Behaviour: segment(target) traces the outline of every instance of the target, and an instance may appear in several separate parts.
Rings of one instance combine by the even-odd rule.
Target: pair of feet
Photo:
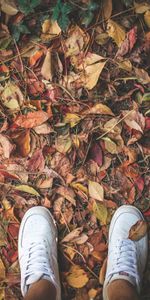
[[[23,219],[20,226],[18,247],[19,253],[19,258],[21,273],[21,289],[23,296],[25,296],[30,286],[34,283],[41,279],[46,279],[52,283],[56,287],[57,295],[57,300],[61,300],[61,290],[57,258],[57,230],[55,222],[50,212],[45,207],[35,207],[28,210]],[[140,241],[131,241],[128,237],[130,228],[138,221],[142,219],[143,221],[143,217],[140,211],[134,207],[130,206],[121,206],[115,213],[111,222],[109,231],[108,254],[107,268],[106,273],[103,291],[104,299],[107,299],[106,288],[110,282],[119,279],[123,279],[128,281],[135,286],[138,292],[140,292],[142,278],[146,263],[148,251],[148,238],[146,234]]]

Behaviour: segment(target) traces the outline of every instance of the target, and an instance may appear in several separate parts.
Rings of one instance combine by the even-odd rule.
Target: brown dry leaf
[[[1,281],[5,280],[6,276],[4,263],[3,262],[1,258],[0,259],[0,279]]]
[[[107,263],[107,257],[106,257],[100,270],[99,277],[99,282],[102,286],[104,283],[106,273]]]
[[[51,58],[52,60],[52,55],[50,50],[47,50],[47,52],[42,66],[41,71],[42,76],[47,80],[48,80],[52,81],[53,74],[52,73],[52,63]]]
[[[58,24],[57,21],[49,20],[51,19],[46,19],[42,25],[42,32],[41,37],[42,41],[49,41],[55,38],[55,37],[60,35],[61,31],[61,29]]]
[[[120,46],[125,39],[126,35],[125,30],[118,24],[114,21],[113,20],[109,20],[108,22],[107,29],[108,35],[114,40],[118,47],[120,47]]]
[[[146,3],[147,2],[138,3],[134,2],[134,8],[136,13],[138,14],[142,14],[149,10],[150,10],[150,4]]]
[[[79,245],[86,244],[84,243],[88,240],[88,236],[86,234],[82,233],[79,237],[73,239],[72,242],[77,244],[78,245]]]
[[[92,65],[88,65],[85,69],[83,73],[81,75],[80,79],[83,83],[86,89],[87,88],[89,90],[93,89],[97,83],[100,75],[106,63],[106,61],[102,62],[100,62]]]
[[[11,153],[14,148],[14,147],[11,143],[7,137],[2,134],[0,134],[0,144],[3,150],[3,154],[5,158],[9,158]]]
[[[95,200],[102,201],[104,200],[104,190],[103,188],[99,183],[95,182],[89,180],[88,185],[89,192],[89,196],[95,199]]]
[[[148,28],[150,29],[150,10],[149,10],[145,12],[144,16],[144,20]],[[149,9],[150,9],[150,8],[149,7]]]
[[[83,231],[83,227],[78,227],[80,228],[77,228],[72,231],[63,238],[62,243],[70,242],[75,238],[79,237],[80,233]]]
[[[68,32],[68,36],[70,36],[64,41],[64,45],[65,55],[67,57],[80,54],[81,51],[85,49],[89,41],[89,37],[88,33],[84,32],[79,26],[75,25],[76,26],[72,26]]]
[[[143,115],[144,114],[142,114],[137,111],[131,111],[131,112],[124,120],[125,123],[131,128],[141,132],[142,134],[145,127],[145,119]],[[128,112],[129,111],[123,111],[123,116],[125,116]]]
[[[114,115],[110,108],[107,106],[101,103],[98,103],[96,104],[92,107],[84,111],[83,114],[87,115],[88,114],[99,114],[106,115],[110,115],[114,116]]]
[[[14,121],[15,125],[17,125],[24,128],[32,128],[40,125],[46,121],[48,120],[49,116],[47,113],[41,110],[42,111],[38,111],[30,112],[25,115],[19,115]]]
[[[64,252],[68,255],[71,260],[73,260],[74,256],[75,258],[76,252],[72,247],[68,247],[64,249]]]
[[[131,60],[125,59],[123,60],[118,63],[119,67],[120,68],[128,72],[131,72],[132,70],[132,65],[130,61]]]
[[[75,194],[73,190],[72,189],[68,187],[61,186],[55,191],[62,196],[75,206],[76,206]]]
[[[43,123],[45,124],[42,124],[33,128],[36,133],[39,134],[43,135],[44,133],[44,135],[48,134],[52,132],[54,132],[54,131],[48,123]]]
[[[112,13],[112,0],[105,0],[103,3],[103,13],[104,17],[106,20],[110,18]]]
[[[66,277],[68,283],[71,287],[76,288],[81,288],[85,286],[89,280],[87,273],[79,266],[77,265],[72,265],[70,269],[68,275]]]
[[[129,236],[128,238],[134,241],[137,241],[141,239],[146,235],[147,231],[147,225],[146,221],[142,220],[140,220],[132,226],[129,232]]]
[[[13,139],[16,145],[17,145],[17,149],[21,155],[21,156],[26,157],[30,153],[31,147],[31,143],[30,130],[24,130],[20,132],[20,133],[13,137]]]
[[[146,70],[139,68],[135,68],[134,66],[135,73],[138,80],[143,84],[149,84],[150,82],[150,77],[147,72],[148,71],[144,71]]]
[[[12,0],[0,0],[0,10],[10,16],[13,16],[17,14],[18,12],[17,6],[16,5],[16,1]]]

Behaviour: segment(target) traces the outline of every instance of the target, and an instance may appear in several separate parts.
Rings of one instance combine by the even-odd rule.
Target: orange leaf
[[[17,125],[24,128],[32,128],[40,125],[46,121],[47,121],[49,117],[47,113],[43,111],[35,111],[33,112],[29,112],[28,114],[24,115],[19,115],[14,122]]]
[[[21,155],[21,156],[25,157],[28,156],[29,152],[30,154],[30,140],[31,142],[30,134],[30,130],[25,130],[27,131],[22,131],[21,134],[20,134],[16,137],[14,139],[15,144],[16,142],[17,148],[18,150]]]
[[[43,51],[42,50],[38,50],[33,54],[34,55],[29,58],[29,62],[30,66],[34,66],[37,62],[42,56],[43,55]]]

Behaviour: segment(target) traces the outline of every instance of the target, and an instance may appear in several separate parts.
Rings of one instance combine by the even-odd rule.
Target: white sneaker
[[[143,274],[146,264],[148,252],[148,238],[147,233],[140,241],[133,241],[128,238],[130,228],[139,220],[144,219],[142,214],[137,208],[128,205],[124,205],[118,208],[113,217],[110,226],[109,232],[108,257],[106,275],[104,283],[103,292],[103,299],[108,300],[107,291],[107,287],[109,283],[115,280],[119,279],[123,279],[128,281],[132,284],[137,288],[138,294],[140,291]]]
[[[57,300],[61,300],[61,289],[60,285],[58,265],[57,258],[57,230],[55,222],[50,212],[46,208],[42,207],[33,207],[27,211],[22,220],[19,232],[18,248],[19,254],[19,260],[21,272],[21,287],[22,295],[25,296],[30,286],[34,283],[41,279],[46,279],[53,283],[56,288],[57,294]]]

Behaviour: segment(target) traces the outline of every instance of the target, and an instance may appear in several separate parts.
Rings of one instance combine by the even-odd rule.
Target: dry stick
[[[127,116],[131,114],[134,110],[129,111],[124,117],[123,117],[114,125],[108,130],[96,139],[98,140],[102,138],[113,130],[115,127],[116,126],[122,122]],[[95,128],[93,129],[99,128],[99,126]]]
[[[17,51],[19,60],[20,60],[21,67],[21,71],[23,74],[24,69],[23,62],[22,61],[20,52],[16,42],[14,38],[14,43]]]
[[[82,258],[84,263],[86,263],[86,261],[84,257],[79,251],[72,247],[71,246],[63,245],[64,247],[69,248],[75,252]],[[86,267],[91,274],[97,279],[99,279],[99,278],[86,264]]]

